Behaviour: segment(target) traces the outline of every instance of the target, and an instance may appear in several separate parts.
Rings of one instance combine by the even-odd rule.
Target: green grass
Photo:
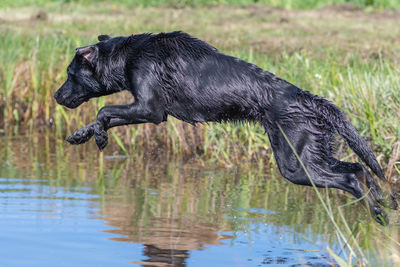
[[[370,141],[390,179],[397,180],[400,174],[396,171],[400,150],[400,94],[399,61],[400,47],[397,37],[400,33],[397,13],[365,13],[357,10],[352,17],[334,8],[310,11],[288,11],[273,9],[262,5],[245,7],[221,6],[178,9],[171,7],[134,7],[127,9],[118,5],[100,4],[85,6],[74,3],[57,7],[51,6],[43,9],[48,15],[47,20],[35,19],[33,15],[39,10],[32,7],[0,9],[0,48],[0,123],[8,134],[12,134],[14,125],[24,125],[32,132],[39,126],[52,122],[60,138],[95,119],[96,111],[106,104],[128,103],[133,99],[128,93],[92,100],[75,110],[69,110],[56,104],[52,97],[55,91],[66,79],[66,67],[72,58],[76,47],[94,43],[98,34],[127,35],[132,33],[183,30],[209,42],[222,51],[241,58],[268,70],[302,88],[330,99],[344,111],[362,135]],[[195,127],[171,119],[168,123],[159,126],[141,125],[119,128],[114,132],[109,149],[121,149],[133,154],[135,148],[143,145],[157,148],[161,145],[173,152],[190,155],[203,155],[227,166],[232,166],[239,162],[256,161],[262,164],[273,162],[267,136],[259,125],[230,123],[202,125]],[[338,154],[339,158],[357,159],[341,144]]]

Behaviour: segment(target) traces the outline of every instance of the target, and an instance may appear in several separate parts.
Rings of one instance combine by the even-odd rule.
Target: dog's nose
[[[57,91],[53,96],[56,101],[58,104],[62,104],[63,100],[63,98],[59,91]]]

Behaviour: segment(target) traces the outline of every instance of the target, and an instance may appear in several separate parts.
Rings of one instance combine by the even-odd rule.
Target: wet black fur
[[[71,144],[80,144],[86,142],[94,135],[99,148],[103,149],[107,144],[107,130],[116,126],[151,122],[157,124],[167,120],[169,115],[192,124],[213,121],[218,122],[244,120],[259,122],[265,129],[268,134],[277,164],[282,175],[295,184],[311,185],[310,181],[282,133],[282,129],[302,160],[316,186],[342,189],[359,198],[366,192],[363,185],[370,189],[375,200],[368,194],[367,199],[370,209],[378,222],[382,223],[386,215],[375,201],[383,204],[389,197],[382,193],[379,186],[366,168],[360,163],[341,162],[332,156],[332,137],[336,132],[342,136],[356,153],[381,180],[386,180],[380,166],[368,144],[363,140],[345,116],[338,108],[326,100],[301,89],[252,64],[222,53],[210,45],[183,32],[173,32],[156,34],[143,34],[114,38],[104,35],[99,36],[99,43],[78,49],[75,56],[68,69],[68,79],[56,93],[55,97],[58,103],[73,108],[93,97],[111,94],[123,90],[130,90],[136,101],[130,105],[110,106],[103,107],[99,112],[96,121],[79,130],[67,139]],[[391,198],[391,208],[398,208],[395,200]]]

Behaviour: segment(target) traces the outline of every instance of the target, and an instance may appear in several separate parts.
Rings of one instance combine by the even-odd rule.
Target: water
[[[230,169],[216,167],[211,161],[202,162],[194,160],[183,161],[172,157],[167,152],[145,153],[143,149],[128,157],[120,155],[108,148],[102,156],[93,145],[70,146],[50,136],[38,137],[1,138],[0,159],[0,266],[131,266],[135,264],[146,266],[308,266],[330,266],[335,262],[327,251],[327,246],[342,256],[347,253],[337,239],[334,229],[312,188],[301,187],[290,184],[272,170],[263,170],[256,166],[242,169],[238,168]],[[346,219],[350,222],[370,222],[362,205],[356,204],[344,210]],[[341,205],[352,200],[348,196],[337,191],[330,191],[329,196],[333,204]]]

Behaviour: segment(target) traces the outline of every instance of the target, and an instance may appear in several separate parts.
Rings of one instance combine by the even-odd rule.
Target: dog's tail
[[[316,105],[316,109],[320,116],[327,122],[331,124],[341,136],[345,139],[349,146],[368,167],[383,181],[387,181],[381,168],[372,150],[365,140],[361,137],[357,131],[341,110],[337,107],[325,99],[318,97],[314,98],[313,104]]]

